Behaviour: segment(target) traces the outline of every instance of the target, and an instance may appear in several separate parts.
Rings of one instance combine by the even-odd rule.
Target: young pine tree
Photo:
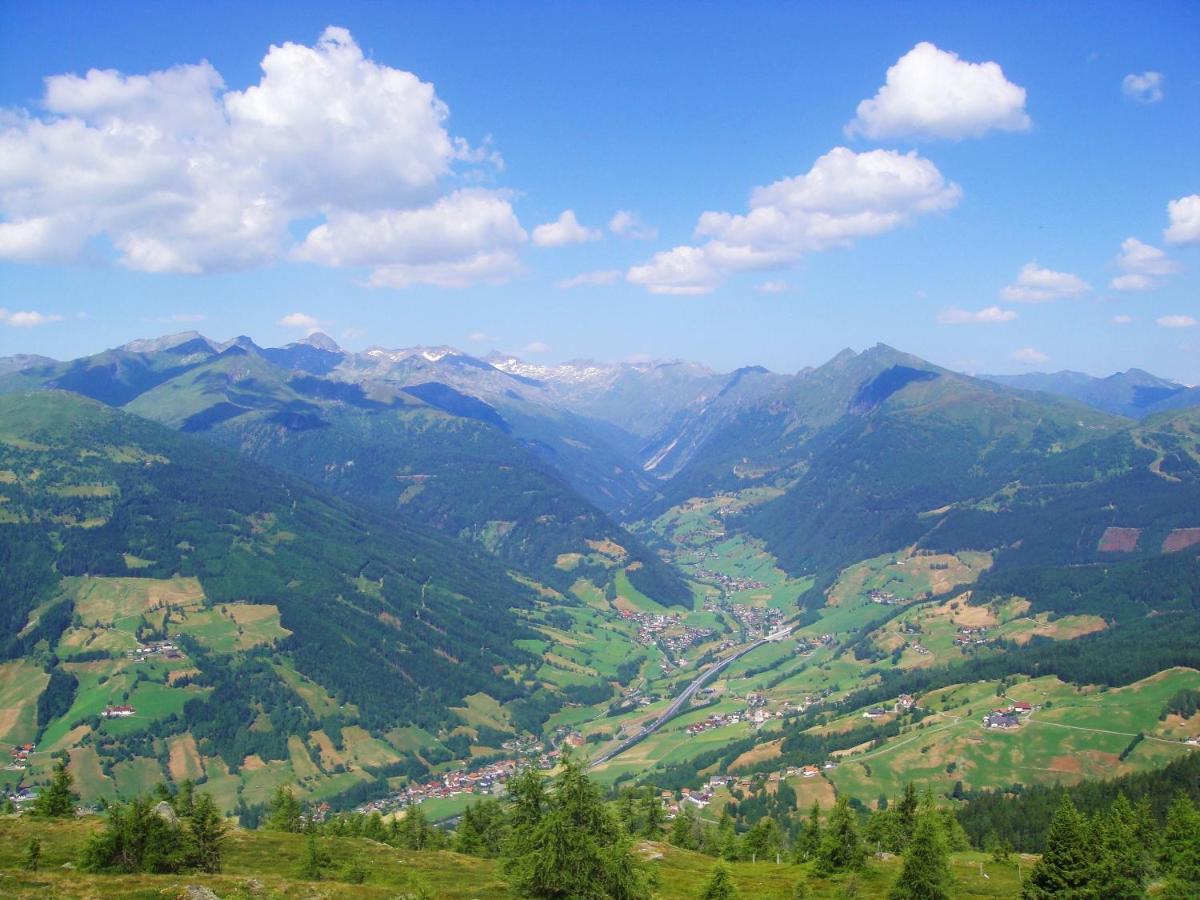
[[[810,810],[809,816],[797,841],[794,852],[794,861],[800,863],[815,858],[819,850],[822,840],[822,831],[820,819],[820,806],[815,800]]]
[[[718,822],[716,840],[719,855],[723,860],[732,861],[737,860],[739,853],[739,845],[733,820],[726,811]]]
[[[51,782],[38,796],[34,804],[33,811],[36,816],[55,818],[68,818],[74,816],[77,797],[72,790],[73,779],[67,768],[67,760],[63,757],[55,766]]]
[[[280,785],[273,796],[264,826],[268,830],[272,831],[296,833],[302,831],[302,818],[300,805],[290,787],[286,785]]]
[[[862,844],[854,812],[850,809],[847,798],[843,796],[839,798],[830,815],[816,857],[816,870],[819,874],[826,875],[838,872],[855,871],[862,868],[866,859],[866,851]]]
[[[190,805],[191,810],[188,820],[188,824],[191,847],[191,860],[194,867],[204,872],[217,873],[221,871],[221,860],[222,846],[226,836],[226,825],[211,796],[205,792],[191,799]]]
[[[640,833],[642,837],[651,840],[658,840],[663,836],[665,817],[660,800],[656,792],[651,788],[647,792],[643,799],[641,806],[641,826]]]
[[[321,880],[322,857],[317,844],[316,831],[310,830],[307,835],[306,847],[301,876],[308,880]]]
[[[904,853],[903,868],[889,891],[889,900],[950,900],[951,876],[949,865],[949,853],[943,831],[942,820],[931,799],[927,798],[918,812],[913,832]]]
[[[1068,794],[1064,793],[1063,798],[1051,822],[1043,855],[1022,886],[1022,900],[1055,900],[1066,897],[1084,897],[1090,891],[1095,848],[1089,846],[1090,836],[1086,821],[1075,808]]]
[[[774,819],[768,816],[761,819],[752,826],[743,838],[742,855],[749,858],[753,861],[765,861],[775,859],[781,848],[782,836]]]
[[[714,868],[710,877],[701,891],[700,900],[731,900],[737,896],[730,872],[727,866],[719,862]]]
[[[649,896],[647,880],[640,863],[630,851],[629,839],[618,821],[606,808],[600,790],[586,775],[580,761],[567,756],[553,793],[545,796],[545,807],[539,820],[531,825],[512,824],[512,836],[507,846],[503,869],[510,883],[519,895],[530,898],[609,897],[619,900],[640,900]],[[530,796],[514,799],[515,813],[527,813]]]
[[[671,844],[682,849],[695,850],[697,846],[695,831],[697,823],[696,815],[691,806],[684,804],[672,823],[668,839]]]
[[[39,839],[35,837],[30,839],[27,845],[25,857],[23,863],[23,867],[26,871],[35,872],[40,868],[41,848],[41,843]]]
[[[896,833],[898,840],[897,850],[902,853],[904,848],[915,832],[916,821],[920,804],[915,787],[912,782],[907,782],[900,800],[896,803],[896,812],[897,822]]]

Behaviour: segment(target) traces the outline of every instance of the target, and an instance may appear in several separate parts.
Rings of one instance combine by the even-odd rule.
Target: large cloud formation
[[[806,252],[850,245],[855,239],[889,232],[912,221],[917,216],[946,210],[957,204],[962,194],[960,186],[946,180],[932,162],[915,154],[884,150],[857,153],[840,146],[818,158],[808,173],[752,190],[748,213],[704,212],[697,225],[694,237],[708,239],[700,246],[680,246],[657,254],[645,264],[629,269],[627,279],[660,294],[698,294],[710,292],[727,276],[738,271],[776,268],[791,264]]]
[[[1031,122],[1025,111],[1026,90],[1008,81],[997,62],[972,63],[961,60],[957,54],[942,50],[928,42],[920,42],[888,69],[885,83],[872,98],[859,102],[855,119],[846,126],[846,136],[864,136],[868,138],[913,137],[958,139],[980,136],[991,130],[1018,131],[1029,129]]]
[[[459,165],[481,163],[487,156],[446,132],[447,109],[432,86],[411,73],[368,60],[345,28],[328,27],[313,47],[290,43],[271,47],[262,61],[261,81],[241,91],[227,91],[219,73],[206,62],[138,76],[101,69],[47,78],[42,116],[23,110],[0,110],[0,260],[65,261],[79,259],[97,238],[108,241],[125,267],[141,271],[199,273],[261,265],[289,255],[326,265],[373,265],[372,283],[457,285],[504,275],[517,269],[516,250],[527,240],[504,193],[481,189],[453,192],[445,186]],[[312,229],[296,248],[289,230],[299,222]],[[402,238],[419,234],[415,248]]]

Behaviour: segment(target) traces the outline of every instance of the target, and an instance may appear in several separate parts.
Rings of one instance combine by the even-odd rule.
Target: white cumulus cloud
[[[599,230],[586,227],[579,223],[573,210],[567,209],[555,221],[534,227],[531,240],[536,247],[557,247],[599,240],[602,236]]]
[[[1189,315],[1176,314],[1159,317],[1156,321],[1159,326],[1170,328],[1184,328],[1196,326],[1198,323],[1197,319]]]
[[[255,266],[284,258],[292,248],[291,229],[296,222],[320,222],[302,245],[302,257],[324,264],[344,265],[315,247],[354,215],[379,218],[421,211],[437,216],[445,184],[461,164],[472,165],[490,157],[447,132],[448,110],[432,86],[411,73],[368,59],[345,28],[327,27],[313,47],[289,42],[271,47],[261,61],[261,78],[243,90],[227,90],[220,74],[206,62],[140,75],[101,70],[48,77],[40,113],[15,108],[0,112],[0,259],[31,261],[76,259],[93,238],[107,239],[122,265],[139,271],[198,273]],[[492,246],[465,246],[455,238],[439,249],[427,240],[419,266],[498,271],[496,266],[480,267],[477,256],[498,250]],[[415,265],[408,260],[379,259],[376,264]]]
[[[1133,317],[1126,314],[1118,314],[1112,317],[1113,324],[1120,325],[1126,325],[1133,322]]]
[[[1025,110],[1026,90],[1007,80],[997,62],[969,63],[929,42],[920,42],[888,69],[885,83],[874,97],[858,103],[856,118],[844,128],[847,135],[877,139],[903,136],[958,139],[980,136],[991,130],[1020,131],[1028,129],[1032,123]]]
[[[1017,318],[1017,313],[1012,310],[1006,310],[996,306],[991,306],[975,311],[971,311],[953,307],[941,311],[937,316],[937,323],[942,324],[954,325],[971,324],[996,324],[1011,321]]]
[[[1200,194],[1192,194],[1168,202],[1169,227],[1164,230],[1164,239],[1169,243],[1179,245],[1193,245],[1200,244]]]
[[[1125,96],[1142,103],[1157,103],[1163,99],[1163,75],[1156,71],[1147,71],[1142,73],[1132,73],[1125,76],[1122,81],[1122,90]]]
[[[1040,365],[1048,362],[1050,358],[1048,355],[1032,347],[1027,347],[1016,350],[1009,356],[1015,361],[1023,365],[1032,366]]]
[[[1120,291],[1146,291],[1160,286],[1164,277],[1180,271],[1181,267],[1178,263],[1170,259],[1164,251],[1131,237],[1121,243],[1121,251],[1116,260],[1116,265],[1122,270],[1122,274],[1115,277],[1110,281],[1110,288]]]
[[[1022,267],[1015,282],[1001,289],[1001,297],[1006,300],[1017,302],[1042,303],[1065,297],[1075,296],[1091,291],[1091,286],[1075,274],[1056,271],[1038,266],[1036,262],[1031,262]]]
[[[913,153],[880,150],[858,153],[838,146],[819,158],[807,173],[752,190],[748,213],[705,212],[700,217],[693,236],[707,241],[699,246],[685,245],[661,252],[642,265],[631,267],[626,279],[659,294],[700,294],[713,290],[726,276],[739,271],[779,268],[794,263],[803,253],[852,244],[856,239],[881,234],[909,224],[917,217],[947,210],[956,205],[963,194],[959,186],[946,180],[932,162]]]
[[[756,289],[759,293],[770,294],[774,294],[783,293],[789,290],[790,286],[788,282],[784,280],[776,279],[766,281],[759,284]]]
[[[658,235],[658,229],[642,221],[639,215],[635,212],[627,210],[620,210],[609,220],[608,227],[613,234],[621,237],[638,240],[655,240]]]

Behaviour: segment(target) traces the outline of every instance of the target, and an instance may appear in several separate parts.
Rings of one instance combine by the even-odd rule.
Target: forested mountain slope
[[[533,606],[534,595],[488,555],[335,500],[296,479],[252,463],[211,444],[62,391],[0,397],[0,593],[6,685],[28,679],[27,694],[1,737],[10,744],[37,738],[40,750],[89,748],[94,763],[109,769],[121,760],[163,754],[175,735],[187,736],[187,753],[222,759],[234,773],[246,757],[298,766],[313,732],[357,724],[376,734],[415,724],[437,732],[461,721],[450,709],[469,695],[485,694],[501,702],[521,697],[530,689],[506,674],[532,658],[514,642],[536,635],[513,612]],[[106,719],[103,710],[127,704],[137,710],[135,719]],[[179,656],[162,649],[162,641],[175,642]],[[308,763],[319,782],[321,764]]]

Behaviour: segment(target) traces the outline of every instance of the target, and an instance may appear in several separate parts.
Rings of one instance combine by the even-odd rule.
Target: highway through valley
[[[661,715],[651,723],[642,727],[637,733],[626,738],[615,747],[590,762],[589,768],[594,768],[605,763],[619,755],[652,734],[686,707],[695,693],[707,683],[735,662],[767,643],[780,640],[788,636],[792,630],[790,626],[768,635],[742,648],[735,653],[711,665],[688,684]]]

